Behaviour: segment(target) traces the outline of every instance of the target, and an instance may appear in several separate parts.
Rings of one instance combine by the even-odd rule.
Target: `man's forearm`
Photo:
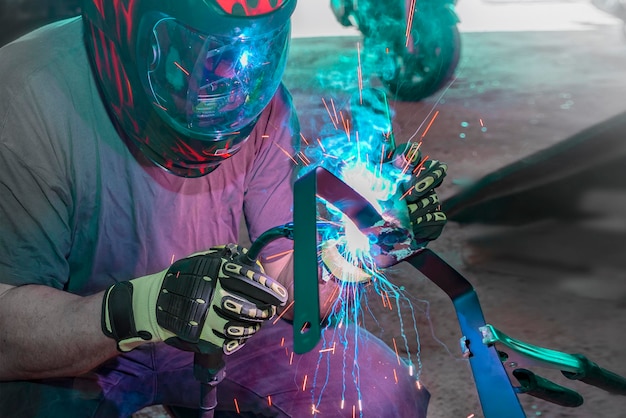
[[[19,380],[71,376],[82,374],[117,354],[116,342],[102,334],[100,323],[102,300],[102,293],[87,297],[82,297],[45,286],[29,285],[14,287],[0,285],[0,380]]]

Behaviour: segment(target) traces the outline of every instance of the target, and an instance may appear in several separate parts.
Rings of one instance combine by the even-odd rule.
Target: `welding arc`
[[[359,267],[349,262],[339,251],[336,240],[327,240],[321,244],[321,257],[325,266],[336,279],[345,282],[350,282],[354,283],[361,282],[366,282],[370,280],[372,276]]]

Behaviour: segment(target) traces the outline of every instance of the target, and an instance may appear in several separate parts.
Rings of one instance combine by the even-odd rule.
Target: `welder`
[[[408,371],[398,371],[398,381],[383,378],[393,372],[396,356],[383,342],[360,329],[360,392],[342,390],[341,367],[352,359],[337,355],[320,364],[315,350],[290,362],[291,328],[289,310],[278,321],[277,314],[290,305],[293,281],[289,239],[276,240],[266,247],[255,265],[239,262],[245,249],[237,245],[242,217],[252,242],[267,229],[291,221],[295,169],[285,152],[294,154],[300,131],[290,96],[281,82],[290,42],[290,20],[296,0],[85,0],[81,16],[43,26],[0,49],[0,293],[0,417],[127,417],[150,404],[197,408],[200,388],[193,372],[194,354],[218,351],[224,355],[225,372],[218,376],[214,416],[310,416],[313,395],[321,389],[301,382],[318,368],[331,370],[323,401],[315,407],[327,416],[353,416],[352,408],[343,405],[360,405],[369,417],[425,417],[429,394],[417,388]]]

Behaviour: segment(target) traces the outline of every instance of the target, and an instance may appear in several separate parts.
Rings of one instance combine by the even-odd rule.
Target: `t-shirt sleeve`
[[[290,94],[282,85],[273,100],[263,114],[256,127],[258,140],[261,144],[252,168],[247,176],[247,181],[244,204],[244,211],[250,238],[253,242],[264,232],[276,226],[280,226],[293,221],[293,184],[299,163],[296,155],[298,148],[300,129]],[[267,245],[262,252],[262,258],[278,254],[293,248],[293,242],[287,239],[278,239]]]

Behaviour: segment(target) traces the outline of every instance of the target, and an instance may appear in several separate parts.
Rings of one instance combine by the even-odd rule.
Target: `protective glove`
[[[415,240],[418,245],[438,238],[447,222],[447,218],[440,208],[440,202],[435,190],[442,183],[447,171],[447,164],[434,160],[423,161],[418,144],[412,143],[405,147],[400,147],[395,150],[392,160],[394,164],[412,174],[411,179],[400,185],[400,191],[406,200],[412,229]]]
[[[195,254],[177,261],[168,269],[158,273],[115,284],[105,291],[103,300],[102,327],[104,334],[116,340],[120,351],[129,351],[142,344],[161,341],[186,351],[203,353],[214,352],[216,347],[221,348],[227,356],[242,347],[248,339],[259,330],[263,322],[269,320],[276,312],[277,306],[284,306],[287,300],[287,291],[280,283],[265,275],[260,264],[248,265],[238,260],[238,255],[246,250],[233,244],[225,246],[214,247],[205,252]]]

